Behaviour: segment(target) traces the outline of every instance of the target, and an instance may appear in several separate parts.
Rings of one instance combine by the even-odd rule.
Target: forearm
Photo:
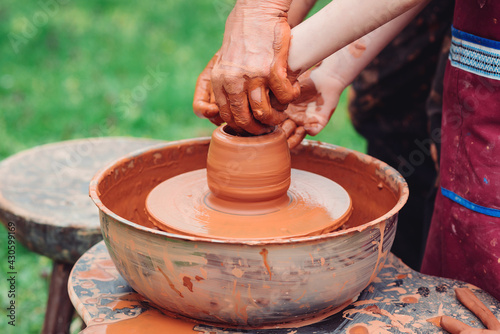
[[[293,0],[291,4],[290,8],[288,12],[288,22],[291,27],[294,27],[301,23],[318,0]]]
[[[250,13],[254,13],[270,15],[281,15],[284,11],[286,14],[289,10],[292,2],[292,0],[237,0],[233,9],[232,12],[243,12],[247,14]]]
[[[332,55],[325,59],[317,69],[313,71],[312,76],[318,76],[320,73],[322,77],[331,79],[336,81],[336,85],[341,91],[346,88],[373,59],[380,53],[382,49],[400,33],[404,28],[427,4],[431,0],[425,0],[405,13],[346,46]]]
[[[288,65],[292,71],[301,73],[340,49],[411,9],[422,4],[425,0],[334,0],[317,13],[296,27],[292,31],[292,40],[289,52]]]

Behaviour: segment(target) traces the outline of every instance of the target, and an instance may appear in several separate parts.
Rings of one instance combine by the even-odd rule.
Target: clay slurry
[[[207,169],[201,169],[185,173],[166,180],[151,191],[146,200],[146,212],[150,221],[159,228],[168,232],[222,239],[272,239],[287,238],[321,234],[333,231],[345,223],[350,216],[352,208],[351,200],[348,194],[340,185],[325,177],[306,171],[291,169],[290,155],[284,132],[279,128],[268,134],[260,136],[238,136],[231,134],[227,128],[220,127],[214,131],[207,158]]]

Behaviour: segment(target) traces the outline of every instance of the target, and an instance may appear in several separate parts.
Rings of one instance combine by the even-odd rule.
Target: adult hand
[[[293,120],[289,119],[288,119],[283,122],[284,123],[279,124],[284,131],[287,138],[287,142],[290,149],[292,149],[296,146],[300,144],[303,139],[305,138],[306,134],[304,127],[296,124]]]
[[[217,52],[199,76],[196,84],[193,102],[193,109],[196,115],[201,118],[206,118],[216,125],[220,125],[224,122],[219,115],[219,110],[215,102],[214,94],[211,86],[210,77],[213,65],[218,56]],[[296,146],[302,141],[306,134],[303,126],[298,126],[295,122],[290,119],[287,119],[280,124],[286,135],[289,147],[291,149]]]
[[[458,300],[478,317],[487,328],[488,329],[480,329],[471,327],[456,319],[445,315],[440,318],[440,326],[451,334],[500,334],[500,322],[495,316],[474,294],[469,288],[456,288],[455,292]]]
[[[286,115],[283,111],[290,102],[300,94],[298,83],[293,84],[287,73],[287,60],[290,41],[290,27],[287,22],[287,12],[292,0],[238,0],[234,8],[227,19],[223,43],[220,52],[220,56],[215,60],[212,72],[212,86],[220,115],[224,121],[236,131],[259,135],[268,132],[276,125],[280,124],[286,119]]]
[[[209,62],[205,68],[198,77],[195,89],[193,101],[193,110],[196,115],[201,118],[206,118],[216,125],[220,125],[224,122],[219,115],[219,110],[215,102],[211,81],[211,73],[215,62],[219,56],[219,52],[217,52]]]
[[[324,64],[322,64],[306,72],[297,79],[300,84],[301,94],[294,102],[290,104],[286,112],[290,119],[295,123],[297,127],[303,127],[304,133],[312,136],[316,135],[326,126],[337,106],[341,94],[346,84],[341,82],[336,78],[327,74],[323,68]]]

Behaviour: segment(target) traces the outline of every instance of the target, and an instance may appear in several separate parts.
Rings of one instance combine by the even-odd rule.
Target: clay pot
[[[336,312],[354,300],[370,283],[382,268],[395,236],[398,212],[409,197],[406,183],[399,173],[381,161],[363,154],[329,144],[307,141],[291,152],[292,167],[322,175],[340,184],[352,197],[353,212],[345,229],[316,236],[300,237],[283,240],[219,240],[175,234],[158,230],[149,221],[144,210],[145,198],[158,184],[173,176],[205,167],[210,139],[202,138],[167,143],[129,155],[112,164],[96,175],[91,182],[90,195],[99,209],[103,236],[113,261],[121,274],[135,290],[166,311],[180,317],[224,327],[261,328],[295,326],[318,321]]]
[[[286,138],[284,131],[279,126],[271,133],[259,136],[239,136],[232,132],[228,126],[221,126],[213,132],[207,160],[207,183],[211,191],[215,196],[228,201],[257,202],[270,201],[285,195],[290,185],[291,163],[290,155]]]

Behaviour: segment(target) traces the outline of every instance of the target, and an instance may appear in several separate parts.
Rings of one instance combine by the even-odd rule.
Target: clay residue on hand
[[[229,126],[238,132],[246,132],[257,135],[269,132],[270,127],[277,125],[286,119],[283,111],[289,103],[300,94],[298,84],[294,84],[287,76],[288,58],[291,30],[287,20],[287,13],[291,0],[254,3],[242,1],[237,1],[226,21],[226,31],[220,52],[220,56],[215,63],[212,70],[211,82],[216,102],[220,110],[220,115]],[[284,107],[280,111],[272,106],[270,92]]]
[[[361,38],[348,45],[347,49],[351,55],[355,58],[360,58],[366,50],[367,47],[362,38]]]

